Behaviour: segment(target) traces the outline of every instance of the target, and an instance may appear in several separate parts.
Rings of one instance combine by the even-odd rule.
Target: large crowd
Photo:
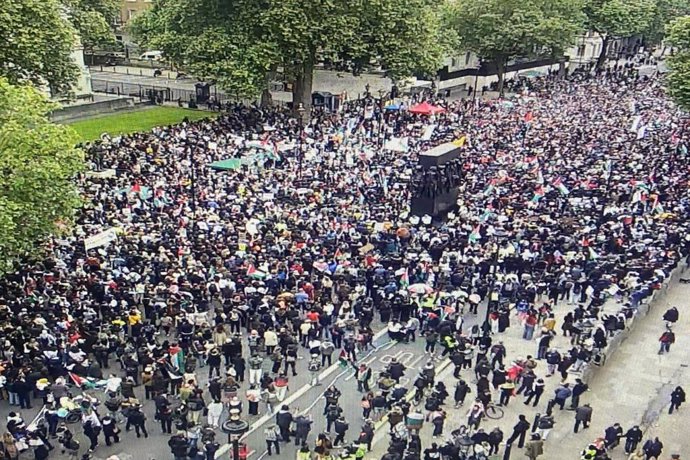
[[[332,459],[334,445],[348,445],[342,456],[362,459],[373,438],[373,419],[390,411],[391,445],[385,460],[458,458],[464,434],[493,454],[504,435],[480,429],[484,411],[497,401],[506,405],[516,389],[536,406],[543,380],[530,371],[532,356],[510,366],[498,337],[512,321],[520,321],[527,339],[544,327],[555,332],[554,310],[564,303],[578,305],[559,327],[573,337],[571,350],[562,354],[549,347],[549,332],[539,342],[538,359],[545,359],[549,374],[578,371],[597,358],[609,338],[689,253],[687,139],[685,120],[664,95],[660,81],[638,76],[630,66],[602,73],[576,72],[566,78],[537,80],[511,101],[431,100],[445,111],[428,117],[369,98],[344,105],[337,113],[315,110],[307,124],[295,119],[287,109],[231,106],[217,118],[98,141],[86,147],[90,171],[78,179],[85,200],[72,236],[50,239],[42,260],[24,265],[0,282],[0,329],[3,359],[0,395],[13,406],[2,442],[8,458],[31,447],[37,459],[47,459],[55,436],[74,459],[83,450],[64,421],[78,416],[93,453],[101,442],[121,442],[120,420],[139,437],[153,435],[141,407],[151,403],[175,459],[215,458],[220,426],[230,413],[276,413],[265,433],[268,454],[295,436],[301,458]],[[477,385],[466,428],[455,430],[451,442],[425,445],[414,432],[416,410],[396,384],[401,375],[395,365],[376,382],[358,357],[383,325],[394,341],[423,337],[428,352],[449,356],[459,370],[474,368]],[[338,435],[333,443],[325,434],[308,440],[312,419],[282,405],[299,354],[310,356],[308,367],[314,374],[339,359],[355,370],[366,420],[358,438],[348,439],[336,388],[328,388],[323,415]],[[439,143],[455,141],[460,147],[459,208],[438,221],[409,214],[418,154]],[[456,404],[464,403],[468,383],[449,390],[434,380],[433,365],[414,382],[428,416],[442,437],[445,400],[453,390]],[[483,325],[463,329],[463,314],[488,301],[490,314]],[[528,423],[522,419],[508,440],[538,452],[539,434],[525,442]],[[587,410],[575,400],[575,388],[565,387],[553,402],[563,407],[568,396],[587,427]],[[21,410],[43,405],[37,424],[22,420]],[[238,167],[217,172],[210,163],[233,158],[241,160]],[[601,307],[610,296],[620,300],[619,312],[603,312]],[[606,458],[605,444],[591,449],[585,458]],[[660,352],[669,350],[673,333],[670,325]],[[548,436],[548,419],[540,428],[541,438]],[[85,388],[103,388],[97,398]],[[112,235],[93,244],[93,235]]]

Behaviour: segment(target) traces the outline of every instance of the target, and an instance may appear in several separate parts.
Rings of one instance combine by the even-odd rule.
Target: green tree
[[[71,59],[70,55],[76,39],[74,29],[64,16],[60,3],[56,0],[7,0],[2,4],[3,9],[0,20],[0,77],[5,77],[13,84],[31,83],[38,86],[48,85],[54,94],[69,92],[78,72],[77,67]]]
[[[0,272],[6,271],[20,258],[33,255],[36,245],[49,235],[58,231],[72,220],[75,209],[80,203],[74,179],[83,166],[83,152],[75,147],[77,136],[71,128],[51,123],[46,115],[56,107],[32,86],[12,86],[5,78],[0,78]]]
[[[458,50],[475,52],[483,61],[495,63],[499,80],[499,91],[503,93],[503,84],[506,65],[511,59],[544,54],[560,57],[564,49],[573,43],[577,35],[582,30],[583,18],[580,2],[571,0],[459,0],[448,4],[444,16],[449,26],[457,33],[458,41],[456,45]]]
[[[590,29],[600,35],[603,41],[601,52],[597,62],[597,67],[601,68],[605,63],[610,42],[615,39],[627,38],[644,32],[652,20],[656,4],[651,0],[587,0],[584,11],[587,16],[587,24]]]
[[[690,0],[655,0],[654,8],[651,20],[643,33],[647,45],[656,45],[661,44],[665,36],[666,27],[676,18],[690,14]]]
[[[677,52],[666,59],[670,70],[666,81],[669,92],[671,96],[680,107],[686,111],[690,110],[690,15],[675,19],[667,28],[667,40],[671,46],[675,47]]]
[[[319,61],[337,62],[349,70],[358,72],[375,67],[383,67],[394,78],[435,71],[441,62],[442,48],[439,20],[432,0],[235,0],[229,7],[227,0],[158,0],[153,8],[133,21],[131,30],[145,46],[162,49],[171,60],[187,68],[198,76],[215,80],[228,91],[244,97],[255,97],[267,88],[268,82],[279,69],[293,84],[293,100],[296,106],[300,103],[309,111],[314,70]]]
[[[90,49],[114,44],[115,40],[115,36],[113,30],[113,25],[119,14],[119,4],[118,0],[61,0],[69,20],[77,30],[80,40],[85,48]]]

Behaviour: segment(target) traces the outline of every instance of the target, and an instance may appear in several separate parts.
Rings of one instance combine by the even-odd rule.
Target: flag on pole
[[[568,188],[564,185],[561,178],[560,177],[553,181],[553,186],[557,188],[562,195],[566,196],[570,193],[569,192]]]
[[[470,243],[474,243],[478,242],[481,238],[480,227],[480,225],[477,225],[470,234],[469,237],[469,241]]]

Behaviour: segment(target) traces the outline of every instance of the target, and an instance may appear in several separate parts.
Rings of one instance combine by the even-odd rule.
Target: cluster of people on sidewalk
[[[107,444],[121,442],[120,419],[145,439],[153,421],[159,422],[175,459],[213,459],[220,445],[215,436],[229,410],[240,410],[243,416],[276,415],[276,425],[266,436],[268,454],[293,434],[306,458],[310,419],[297,413],[288,424],[283,403],[301,355],[310,356],[307,368],[317,379],[320,370],[338,360],[354,364],[366,419],[387,415],[395,436],[387,460],[452,457],[467,433],[457,433],[457,442],[424,448],[414,433],[419,419],[399,386],[396,365],[374,383],[357,359],[370,345],[376,327],[386,325],[393,340],[425,340],[427,352],[450,357],[458,371],[473,368],[478,383],[467,421],[476,445],[499,446],[503,434],[479,432],[484,415],[493,404],[491,386],[504,406],[517,394],[527,393],[526,403],[539,404],[543,382],[533,370],[537,359],[546,359],[548,375],[581,370],[688,252],[688,178],[686,122],[664,96],[660,83],[628,68],[602,75],[575,72],[568,79],[539,81],[514,101],[436,101],[444,111],[427,117],[369,98],[346,105],[338,113],[316,110],[305,124],[286,109],[234,106],[217,118],[98,141],[85,147],[90,168],[78,181],[85,201],[72,234],[50,239],[41,258],[17,268],[0,281],[1,395],[14,409],[6,430],[23,450],[33,447],[36,458],[45,458],[55,435],[69,452],[80,452],[79,442],[61,421],[77,413],[92,453],[102,440]],[[408,214],[419,152],[451,140],[461,147],[458,209],[441,222]],[[428,372],[415,387],[438,437],[443,436],[449,390],[462,405],[469,384],[448,390]],[[547,329],[536,356],[505,363],[506,349],[493,335],[508,328],[516,312],[528,340],[542,326]],[[548,338],[555,327],[553,312],[562,302],[578,304],[563,329],[573,336],[573,348],[564,354],[549,347]],[[475,311],[484,300],[491,304],[487,324],[463,331],[463,310]],[[342,417],[336,400],[323,413],[344,446],[349,424]],[[354,458],[363,458],[373,425],[366,421],[354,448],[342,450]],[[541,439],[526,440],[525,418],[507,440],[538,452]],[[36,423],[24,424],[21,414],[38,401],[44,408]],[[332,456],[329,437],[316,438],[319,458]],[[238,159],[237,166],[219,173],[208,165],[226,159]],[[624,299],[618,312],[601,311],[608,297]],[[552,399],[562,408],[568,396],[581,414],[581,407],[565,391]]]

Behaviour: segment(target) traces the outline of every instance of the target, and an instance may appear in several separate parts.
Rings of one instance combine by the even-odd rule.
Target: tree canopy
[[[584,10],[587,17],[587,26],[602,37],[603,43],[597,64],[598,68],[603,65],[606,59],[610,39],[625,38],[638,34],[642,34],[649,26],[653,18],[655,7],[655,0],[587,0]]]
[[[215,80],[227,90],[240,96],[254,97],[267,88],[268,79],[279,68],[293,85],[293,100],[309,109],[314,66],[322,61],[339,63],[342,67],[354,72],[379,67],[385,69],[392,78],[406,77],[418,72],[431,74],[436,71],[442,59],[442,44],[438,14],[432,0],[234,0],[158,0],[152,9],[136,18],[131,27],[136,37],[148,47],[162,49],[171,60],[183,65],[198,76]]]
[[[115,40],[112,26],[119,14],[120,5],[118,0],[61,0],[69,20],[77,30],[80,39],[85,48],[91,48],[113,44]]]
[[[31,255],[38,243],[70,222],[80,201],[73,179],[83,166],[83,153],[75,147],[77,136],[71,128],[49,122],[47,115],[55,107],[33,86],[12,86],[5,78],[0,78],[0,273],[11,267],[19,258]]]
[[[444,15],[450,27],[454,29],[458,36],[457,49],[474,51],[483,61],[496,62],[499,79],[499,88],[502,89],[503,75],[507,62],[513,58],[542,54],[556,55],[572,44],[583,26],[582,3],[571,0],[459,0],[449,4]]]
[[[69,57],[76,39],[74,29],[64,15],[60,3],[56,0],[6,0],[3,4],[3,12],[0,17],[0,77],[5,77],[12,84],[31,83],[40,86],[48,84],[53,92],[58,93],[68,92],[79,70]]]
[[[646,43],[655,45],[661,43],[665,35],[666,26],[675,19],[682,16],[690,14],[690,0],[655,0],[653,12],[650,20],[644,32],[645,39]]]
[[[680,107],[687,111],[690,110],[690,16],[684,16],[673,21],[667,28],[667,39],[670,45],[676,48],[676,53],[666,59],[671,70],[667,77],[667,84],[670,95]]]

